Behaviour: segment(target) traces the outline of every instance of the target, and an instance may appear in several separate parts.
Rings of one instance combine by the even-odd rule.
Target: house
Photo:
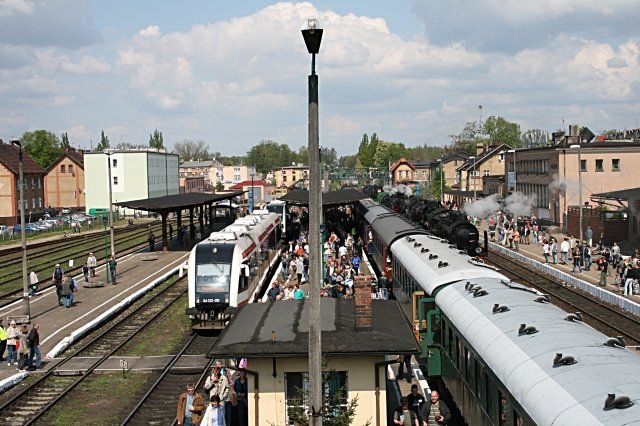
[[[68,147],[65,151],[54,163],[49,166],[44,180],[45,196],[45,205],[59,211],[63,208],[68,208],[72,211],[83,211],[85,207],[84,151]]]
[[[261,203],[265,202],[268,195],[272,195],[275,190],[275,186],[268,183],[267,181],[259,180],[248,180],[235,184],[228,189],[235,191],[244,191],[244,195],[240,200],[246,200],[247,204],[249,200],[249,193],[253,191],[254,206]]]
[[[476,155],[468,157],[464,163],[456,169],[458,182],[456,189],[448,194],[452,201],[460,205],[465,202],[481,198],[485,195],[483,183],[485,177],[494,176],[503,176],[505,172],[506,162],[506,152],[511,148],[505,144],[501,144],[489,146],[480,143],[476,145]]]
[[[87,211],[109,208],[109,194],[111,189],[113,203],[152,198],[169,195],[175,195],[179,193],[179,172],[178,155],[151,148],[126,150],[112,150],[109,155],[102,152],[84,152],[86,200]],[[134,213],[125,209],[124,214]],[[111,182],[109,182],[109,167],[111,175]]]
[[[321,336],[322,354],[326,362],[326,369],[336,371],[336,381],[326,385],[330,393],[343,386],[346,391],[343,404],[358,397],[358,403],[353,424],[365,424],[368,420],[374,426],[387,425],[387,393],[385,356],[400,354],[419,354],[420,349],[409,325],[396,301],[371,299],[370,277],[356,277],[355,299],[321,298]],[[222,333],[207,356],[211,358],[248,358],[249,425],[288,424],[288,411],[294,407],[306,406],[306,398],[300,391],[308,386],[309,316],[309,300],[305,299],[249,304],[240,309]]]
[[[391,174],[392,178],[392,185],[408,185],[415,188],[415,168],[412,163],[408,160],[403,157],[398,160],[392,164],[389,170]]]
[[[308,188],[309,174],[309,167],[302,164],[294,164],[291,166],[287,166],[274,170],[276,185],[277,189],[282,190],[297,187],[297,189],[303,189]]]
[[[19,149],[13,145],[0,140],[0,224],[12,226],[20,222],[20,207],[19,202],[20,198],[19,181]],[[26,223],[34,221],[41,217],[45,207],[44,179],[46,171],[23,151],[23,197]]]
[[[218,181],[222,181],[224,165],[217,160],[213,159],[214,160],[200,160],[194,161],[184,160],[180,160],[179,171],[180,178],[200,177],[204,177],[204,185],[207,190],[212,190]]]
[[[194,192],[203,193],[205,192],[205,176],[185,176],[187,177],[180,176],[179,180],[180,190],[180,194],[190,193]]]
[[[429,164],[429,181],[432,182],[435,177],[435,175],[441,172],[443,175],[444,196],[442,200],[447,201],[447,190],[459,190],[460,187],[457,169],[467,161],[468,155],[466,152],[454,152],[432,161]]]

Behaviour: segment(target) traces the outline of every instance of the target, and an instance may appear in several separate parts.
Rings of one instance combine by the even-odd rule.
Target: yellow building
[[[282,167],[273,171],[276,183],[276,188],[281,189],[290,188],[301,181],[305,189],[307,186],[309,175],[309,167],[302,164],[298,164],[296,165]]]
[[[421,350],[396,301],[372,300],[369,278],[357,277],[355,287],[356,299],[321,298],[322,354],[326,362],[325,371],[335,371],[334,380],[324,384],[332,394],[341,386],[346,390],[340,405],[358,397],[353,424],[370,424],[374,426],[388,425],[385,355],[416,354]],[[247,358],[249,425],[291,425],[288,414],[293,407],[307,407],[306,395],[300,389],[308,389],[308,301],[304,299],[250,304],[240,309],[217,340],[207,357],[222,359]]]
[[[416,180],[415,172],[415,168],[412,163],[408,160],[403,157],[397,161],[392,164],[390,168],[390,172],[392,177],[392,185],[397,185],[401,184],[406,185],[414,185]]]
[[[64,208],[68,208],[74,211],[83,211],[86,206],[85,199],[84,176],[84,158],[82,149],[79,151],[68,147],[64,154],[48,168],[44,181],[45,187],[45,195],[46,205],[57,210]]]

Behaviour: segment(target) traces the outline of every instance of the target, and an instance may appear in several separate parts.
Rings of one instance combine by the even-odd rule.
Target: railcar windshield
[[[196,291],[201,292],[206,292],[225,293],[229,292],[231,275],[231,264],[201,264],[196,266]]]

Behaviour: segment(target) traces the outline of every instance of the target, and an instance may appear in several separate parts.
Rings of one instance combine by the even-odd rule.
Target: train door
[[[365,250],[368,255],[372,253],[370,245],[373,244],[372,237],[372,230],[371,225],[366,225],[365,228],[364,240],[365,242]]]
[[[429,377],[434,377],[441,376],[442,372],[442,341],[441,318],[441,311],[435,302],[435,298],[416,293],[414,296],[414,329],[418,334],[418,339],[421,349],[421,357],[427,365],[427,373]]]

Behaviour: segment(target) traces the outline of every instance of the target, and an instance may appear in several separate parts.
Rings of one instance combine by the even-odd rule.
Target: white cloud
[[[85,55],[77,62],[66,61],[61,63],[61,69],[73,74],[104,74],[110,71],[111,67],[104,59],[86,55]]]
[[[24,0],[0,0],[0,17],[6,17],[15,15],[19,14],[30,15],[34,12],[34,4],[32,1]]]

